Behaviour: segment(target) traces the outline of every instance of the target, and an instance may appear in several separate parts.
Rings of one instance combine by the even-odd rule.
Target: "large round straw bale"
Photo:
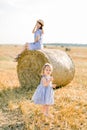
[[[27,50],[23,52],[18,60],[17,70],[18,74],[18,76],[21,86],[24,87],[31,89],[32,88],[36,88],[40,81],[41,76],[40,73],[41,75],[41,70],[43,65],[48,62],[52,64],[53,68],[53,72],[54,82],[55,84],[56,82],[57,86],[64,86],[71,82],[72,78],[73,80],[75,69],[74,64],[70,57],[68,56],[66,52],[56,49],[46,49],[42,50],[36,51],[31,51]]]

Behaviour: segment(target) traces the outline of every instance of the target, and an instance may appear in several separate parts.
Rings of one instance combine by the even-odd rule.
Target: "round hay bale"
[[[45,49],[43,50],[35,51],[31,51],[27,50],[23,52],[18,60],[17,70],[18,74],[18,76],[21,86],[26,88],[33,89],[31,88],[36,88],[40,81],[41,76],[40,73],[41,75],[41,70],[43,65],[48,62],[52,64],[53,68],[53,71],[54,83],[58,85],[56,86],[64,86],[71,82],[74,76],[75,70],[74,64],[70,57],[63,51],[56,49]]]

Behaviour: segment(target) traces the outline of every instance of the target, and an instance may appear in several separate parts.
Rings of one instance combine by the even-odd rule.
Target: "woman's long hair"
[[[38,23],[42,26],[38,29],[43,29],[43,25],[39,22]]]

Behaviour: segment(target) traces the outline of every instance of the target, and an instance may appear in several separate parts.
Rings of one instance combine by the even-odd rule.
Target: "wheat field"
[[[64,87],[59,88],[54,90],[55,94],[55,103],[54,105],[50,107],[50,112],[53,116],[53,118],[44,117],[41,112],[41,106],[34,105],[31,101],[31,99],[33,92],[25,89],[21,89],[18,79],[17,74],[16,68],[17,64],[18,63],[14,62],[14,57],[21,51],[22,47],[23,46],[11,45],[0,45],[0,130],[87,130],[87,47],[70,47],[68,51],[66,51],[66,47],[57,47],[57,48],[66,52],[72,59],[75,65],[75,75],[73,80],[71,83]]]

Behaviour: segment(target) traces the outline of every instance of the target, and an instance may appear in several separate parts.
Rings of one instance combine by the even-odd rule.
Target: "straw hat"
[[[44,21],[40,19],[36,21],[40,23],[41,23],[42,26],[44,26]]]

